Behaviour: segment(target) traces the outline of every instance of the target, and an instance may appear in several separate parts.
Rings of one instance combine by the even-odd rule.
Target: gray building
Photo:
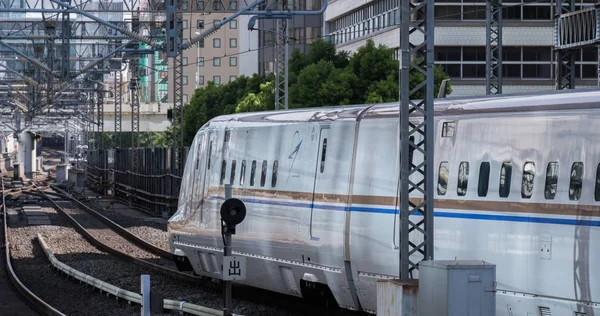
[[[323,15],[297,15],[288,20],[289,26],[290,45],[289,50],[291,56],[292,52],[297,49],[304,53],[308,52],[311,43],[322,36],[322,30],[324,19]],[[259,38],[258,71],[260,75],[268,74],[274,72],[276,49],[276,24],[277,20],[265,19],[260,19],[257,24],[260,31]],[[293,10],[309,10],[316,11],[321,9],[322,5],[322,0],[295,0]]]

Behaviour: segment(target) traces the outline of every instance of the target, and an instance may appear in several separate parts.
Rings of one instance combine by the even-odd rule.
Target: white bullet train
[[[198,130],[186,162],[178,209],[168,224],[172,252],[181,270],[192,270],[199,275],[220,278],[223,246],[219,208],[225,198],[224,184],[232,184],[232,196],[244,201],[248,214],[233,237],[234,255],[247,257],[247,285],[297,296],[313,295],[315,289],[336,302],[341,308],[376,313],[376,282],[381,279],[397,278],[399,258],[398,216],[398,105],[391,103],[235,114],[215,118]],[[472,98],[440,99],[435,102],[435,218],[434,256],[436,260],[467,259],[485,260],[496,265],[496,316],[564,315],[600,315],[600,89]],[[424,158],[415,152],[413,158],[417,163]],[[415,115],[410,119],[417,122],[423,118]]]

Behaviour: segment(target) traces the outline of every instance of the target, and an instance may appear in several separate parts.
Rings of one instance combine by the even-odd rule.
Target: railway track
[[[17,275],[12,265],[11,248],[8,229],[8,221],[6,209],[6,204],[4,182],[4,178],[1,178],[2,196],[2,206],[1,204],[3,218],[2,233],[2,243],[4,251],[1,269],[6,272],[6,276],[19,294],[31,308],[30,310],[18,302],[15,297],[5,304],[14,304],[17,306],[8,306],[5,312],[8,314],[12,308],[18,309],[19,313],[30,314],[33,310],[46,315],[65,315],[34,294],[20,279]],[[8,298],[11,293],[3,291],[3,297]]]
[[[102,309],[103,313],[94,310],[93,314],[117,314],[122,315],[139,314],[139,306],[132,306],[108,297],[69,279],[62,277],[61,273],[51,268],[43,251],[35,239],[38,234],[42,235],[51,250],[59,260],[77,270],[126,290],[139,292],[139,278],[141,274],[151,274],[153,291],[161,292],[164,297],[222,310],[222,286],[219,281],[177,271],[168,251],[168,240],[163,233],[155,228],[145,230],[138,224],[131,226],[132,222],[116,218],[109,219],[61,189],[49,184],[40,177],[31,182],[2,189],[3,194],[10,197],[11,203],[22,203],[25,199],[41,208],[52,219],[48,225],[13,228],[13,240],[19,240],[17,252],[20,257],[16,273],[25,276],[22,283],[30,286],[35,283],[38,296],[67,314],[88,314],[95,309]],[[298,298],[240,285],[234,284],[233,301],[234,313],[245,315],[344,315],[348,313],[313,306]],[[84,302],[69,300],[62,297],[63,292],[72,297],[82,298]],[[23,256],[30,260],[28,265],[24,264]],[[155,244],[148,242],[158,240]]]
[[[212,298],[208,304],[203,299],[205,306],[218,309],[222,309],[222,289],[219,281],[178,272],[171,260],[171,254],[163,249],[152,244],[130,232],[122,226],[55,186],[51,185],[57,196],[62,197],[79,206],[79,211],[67,206],[62,203],[53,203],[57,208],[61,208],[76,223],[77,230],[93,244],[104,251],[116,255],[121,259],[135,264],[145,268],[150,268],[160,274],[152,277],[157,281],[157,289],[167,297],[171,295],[178,295],[178,299],[184,299],[194,302],[195,296],[188,293],[201,292],[206,296]],[[339,311],[329,308],[315,307],[298,298],[242,285],[234,284],[234,293],[234,312],[246,315],[310,315],[354,315],[358,314],[345,311]],[[125,247],[129,250],[119,251],[114,248]],[[172,286],[178,287],[177,293],[170,290]],[[185,280],[187,284],[183,285],[179,280]],[[183,287],[191,287],[187,290]]]

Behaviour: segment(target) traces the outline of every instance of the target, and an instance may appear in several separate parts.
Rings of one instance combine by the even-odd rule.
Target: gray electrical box
[[[454,316],[495,316],[496,306],[495,288],[496,282],[496,265],[484,261],[468,260],[447,261],[439,260],[419,262],[419,291],[418,295],[419,315]]]

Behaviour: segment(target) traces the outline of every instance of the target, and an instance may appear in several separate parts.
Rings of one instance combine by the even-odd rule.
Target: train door
[[[309,232],[310,234],[310,239],[314,241],[319,241],[321,237],[319,230],[319,226],[323,226],[323,220],[326,214],[324,214],[325,210],[315,207],[315,203],[318,203],[317,197],[325,191],[322,184],[325,176],[327,175],[326,170],[327,144],[328,145],[329,126],[320,126],[320,132],[318,152],[316,161],[313,190],[313,196],[311,205],[310,228]]]

